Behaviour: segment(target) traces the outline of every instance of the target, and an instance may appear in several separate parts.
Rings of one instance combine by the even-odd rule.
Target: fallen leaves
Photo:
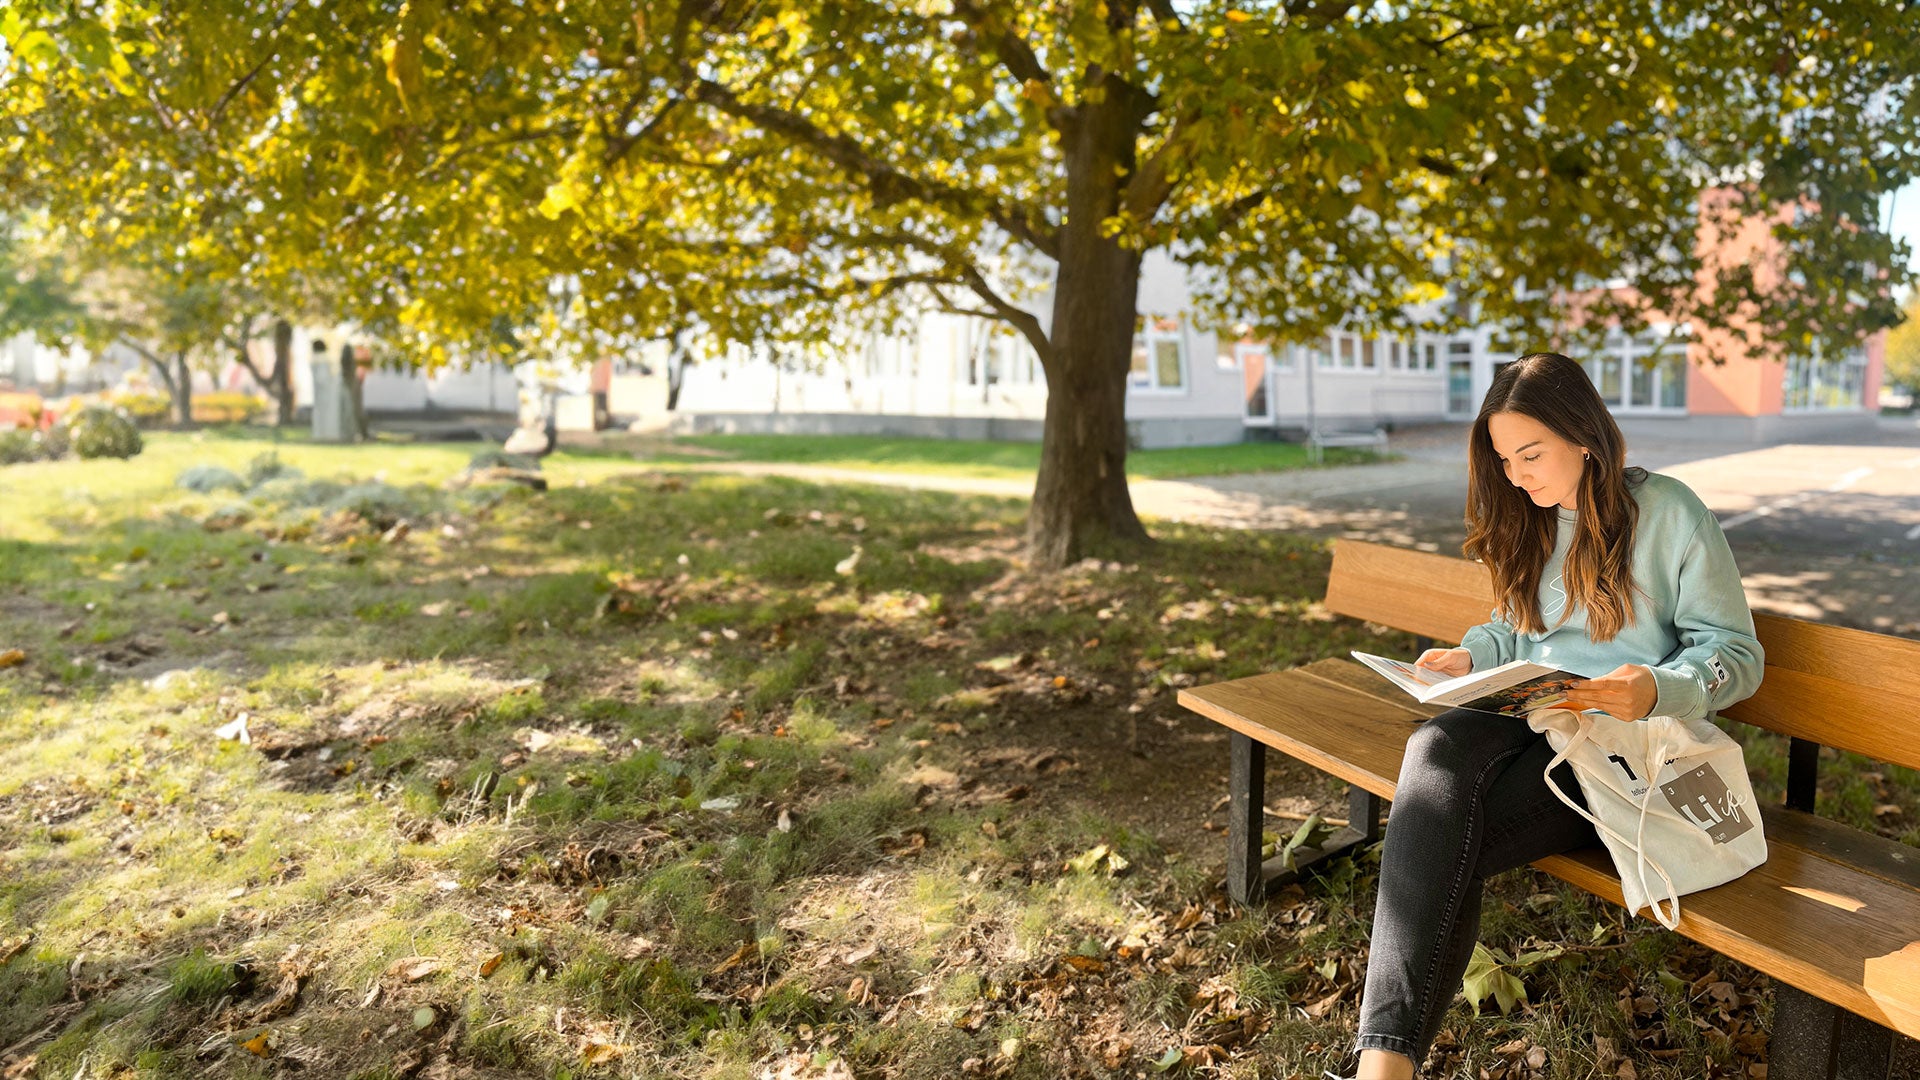
[[[300,945],[295,944],[276,965],[280,980],[274,993],[270,999],[252,1011],[249,1018],[252,1023],[263,1023],[289,1014],[296,1008],[301,989],[313,970],[313,964]]]
[[[26,662],[27,656],[23,649],[11,648],[0,652],[0,670],[22,665]]]
[[[1079,874],[1087,874],[1104,865],[1108,876],[1116,875],[1128,868],[1130,864],[1128,860],[1117,852],[1110,849],[1109,845],[1102,843],[1064,862],[1064,869]]]

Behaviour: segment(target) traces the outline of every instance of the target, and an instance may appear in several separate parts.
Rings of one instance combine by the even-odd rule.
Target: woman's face
[[[1519,413],[1498,412],[1488,416],[1488,433],[1507,480],[1527,493],[1538,507],[1557,505],[1569,509],[1576,509],[1580,482],[1586,462],[1582,459],[1588,448],[1567,442],[1537,420]]]

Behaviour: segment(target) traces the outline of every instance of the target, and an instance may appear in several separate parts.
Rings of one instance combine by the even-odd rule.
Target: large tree
[[[1779,343],[1817,334],[1838,348],[1897,318],[1886,291],[1906,280],[1904,252],[1877,227],[1875,196],[1915,175],[1917,33],[1898,0],[1659,3],[1265,3],[703,0],[282,5],[240,0],[178,5],[122,0],[103,21],[52,9],[16,29],[46,33],[18,74],[51,85],[76,67],[129,74],[96,82],[178,127],[246,120],[251,129],[220,140],[220,190],[273,259],[321,252],[344,307],[418,338],[430,363],[452,343],[486,346],[528,325],[599,348],[696,328],[718,340],[819,349],[927,306],[1005,321],[1038,352],[1050,388],[1043,451],[1028,531],[1035,561],[1058,566],[1113,541],[1144,539],[1125,484],[1125,397],[1143,253],[1161,246],[1192,269],[1204,311],[1272,338],[1302,340],[1336,325],[1395,332],[1494,320],[1541,341],[1568,329],[1568,301],[1599,281],[1625,280],[1590,313],[1631,323],[1654,312]],[[1775,218],[1779,259],[1768,268],[1702,262],[1693,239],[1722,214]]]

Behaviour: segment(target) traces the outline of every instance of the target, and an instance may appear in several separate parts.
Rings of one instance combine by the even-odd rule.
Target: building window
[[[1608,335],[1602,348],[1586,359],[1583,365],[1604,403],[1611,409],[1627,412],[1682,412],[1686,409],[1687,341],[1681,336],[1638,335],[1629,338],[1615,331]]]
[[[1387,354],[1387,343],[1383,340],[1343,331],[1334,331],[1328,336],[1333,346],[1329,351],[1315,353],[1316,366],[1320,369],[1377,373],[1382,370],[1382,357]]]
[[[1403,341],[1399,339],[1384,339],[1383,348],[1388,357],[1388,370],[1398,372],[1434,372],[1438,370],[1439,345],[1430,341]]]
[[[1783,411],[1799,412],[1862,409],[1864,405],[1864,389],[1867,360],[1864,349],[1854,348],[1831,360],[1826,359],[1819,341],[1815,341],[1809,355],[1788,355],[1786,360]]]
[[[1133,389],[1176,391],[1185,389],[1186,353],[1180,319],[1176,316],[1152,316],[1135,319],[1137,327],[1129,375],[1129,386]]]

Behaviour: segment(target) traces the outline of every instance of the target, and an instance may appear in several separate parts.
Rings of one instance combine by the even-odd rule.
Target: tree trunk
[[[369,427],[365,411],[362,387],[359,377],[357,360],[354,348],[351,344],[342,344],[339,356],[339,364],[344,393],[350,408],[349,416],[351,431],[346,433],[351,441],[367,441],[370,437]]]
[[[667,363],[668,394],[665,407],[669,413],[677,409],[686,369],[692,362],[689,349],[685,347],[682,339],[683,331],[677,331],[669,337],[670,348]]]
[[[286,318],[276,320],[273,330],[273,344],[275,363],[268,388],[276,403],[276,427],[285,427],[292,424],[294,411],[294,398],[291,383],[293,326]]]
[[[1125,175],[1132,171],[1136,108],[1115,79],[1108,79],[1108,101],[1083,107],[1066,132],[1067,216],[1060,233],[1061,256],[1055,285],[1050,360],[1045,366],[1048,394],[1041,461],[1027,527],[1028,556],[1035,568],[1059,568],[1122,545],[1135,546],[1152,542],[1133,508],[1123,466],[1128,449],[1125,411],[1141,256],[1101,233],[1101,223],[1117,211]]]
[[[176,353],[173,362],[174,374],[169,386],[176,426],[183,431],[195,426],[191,411],[192,391],[191,373],[189,369],[187,352],[181,351]]]

